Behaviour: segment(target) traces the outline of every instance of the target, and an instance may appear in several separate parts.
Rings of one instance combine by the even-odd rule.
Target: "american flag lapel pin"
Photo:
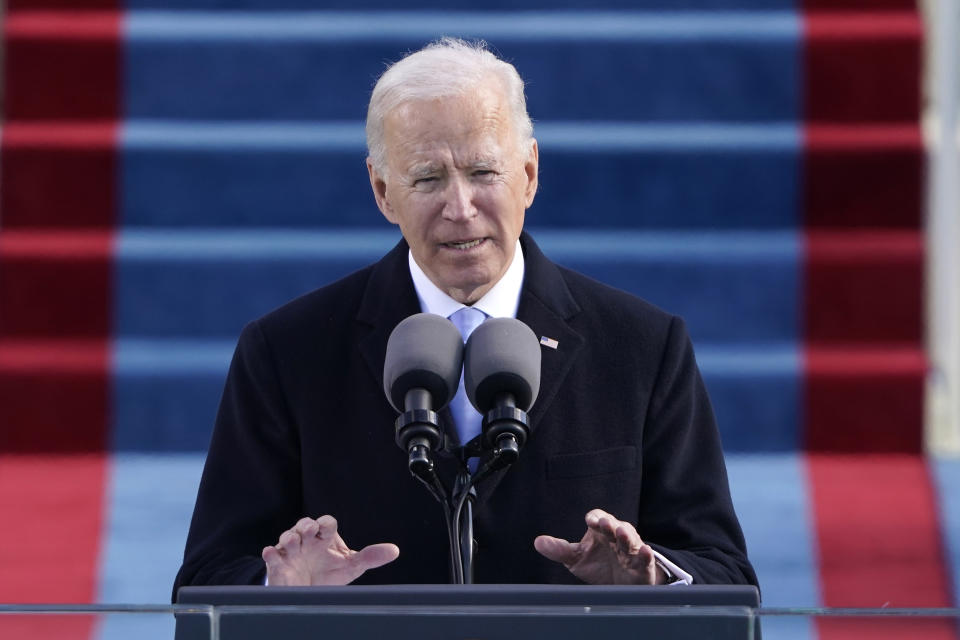
[[[559,344],[557,340],[545,336],[541,336],[540,340],[540,344],[553,349],[557,349]]]

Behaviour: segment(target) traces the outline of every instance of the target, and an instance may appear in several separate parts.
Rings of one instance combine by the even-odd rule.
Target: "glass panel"
[[[166,606],[122,605],[0,605],[0,640],[239,640],[290,637],[321,637],[325,640],[396,640],[413,639],[554,640],[571,637],[599,640],[603,638],[669,638],[673,640],[750,640],[761,637],[765,640],[884,640],[921,638],[936,640],[960,640],[960,609],[895,609],[763,608],[756,610],[741,607],[531,606],[226,606],[188,605]]]
[[[184,629],[191,639],[206,640],[213,638],[213,606],[90,605],[20,605],[0,605],[0,638],[8,640],[171,640]]]
[[[952,608],[902,609],[896,608],[862,609],[823,608],[819,609],[762,609],[758,610],[760,625],[764,640],[894,640],[920,638],[927,640],[960,640],[960,609]]]

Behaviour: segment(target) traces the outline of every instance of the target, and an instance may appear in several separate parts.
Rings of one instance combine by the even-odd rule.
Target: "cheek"
[[[400,216],[400,226],[405,236],[417,238],[428,238],[441,217],[444,205],[442,199],[435,196],[423,194],[419,194],[409,197]]]
[[[513,193],[509,186],[504,184],[497,184],[478,191],[474,201],[477,205],[487,211],[495,213],[499,218],[503,218],[509,215],[513,208],[516,201]]]
[[[511,191],[505,191],[497,201],[496,210],[498,213],[498,224],[502,227],[511,231],[515,231],[522,227],[524,219],[524,213],[526,209],[525,200],[517,198],[515,193]]]

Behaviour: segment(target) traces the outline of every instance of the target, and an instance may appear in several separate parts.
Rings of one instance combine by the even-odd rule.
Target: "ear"
[[[374,167],[371,159],[369,156],[366,161],[370,183],[377,205],[381,212],[387,220],[393,224],[397,224],[392,207],[387,196],[387,186],[386,181],[377,171]]]
[[[523,168],[527,178],[527,184],[525,194],[525,205],[528,209],[532,205],[538,186],[538,144],[536,139],[532,139],[526,161]]]

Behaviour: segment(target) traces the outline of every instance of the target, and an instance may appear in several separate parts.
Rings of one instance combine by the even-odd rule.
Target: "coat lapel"
[[[379,388],[383,389],[383,370],[387,344],[390,334],[399,322],[409,316],[421,312],[407,262],[408,246],[402,239],[387,255],[374,265],[363,296],[356,318],[359,323],[366,326],[369,332],[359,341],[359,349]]]
[[[532,329],[537,338],[554,339],[558,345],[555,349],[541,344],[541,372],[540,391],[534,404],[528,413],[530,437],[535,439],[540,420],[556,397],[585,342],[584,338],[571,327],[569,322],[580,310],[557,266],[547,259],[529,235],[524,232],[520,238],[524,253],[525,269],[524,282],[517,317]],[[509,469],[496,473],[479,485],[478,494],[480,502],[487,500]]]
[[[383,389],[383,371],[387,345],[391,331],[408,316],[422,312],[410,274],[408,262],[408,245],[403,239],[374,266],[367,284],[356,318],[359,324],[369,332],[359,340],[359,349],[379,389]],[[437,412],[441,429],[448,444],[436,461],[444,478],[452,478],[456,472],[457,459],[448,451],[456,446],[456,431],[449,407]]]
[[[556,396],[584,343],[584,338],[571,327],[569,322],[580,310],[558,268],[545,257],[530,237],[524,234],[523,241],[526,269],[525,280],[517,317],[529,326],[538,338],[556,341],[556,349],[541,343],[541,381],[539,394],[530,412],[531,430],[537,429],[540,419]]]

